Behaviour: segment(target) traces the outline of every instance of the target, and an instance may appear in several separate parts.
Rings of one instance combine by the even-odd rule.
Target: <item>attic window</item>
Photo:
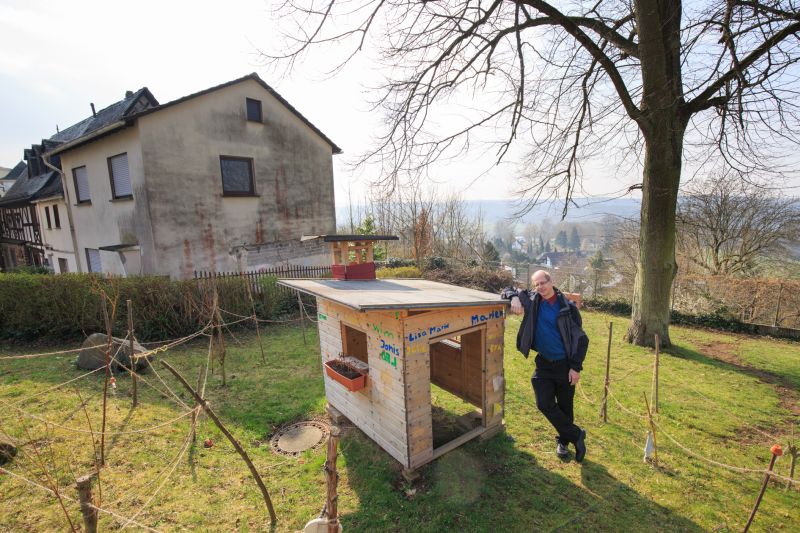
[[[261,123],[263,122],[262,115],[262,106],[261,101],[256,99],[246,98],[247,116],[247,120]]]

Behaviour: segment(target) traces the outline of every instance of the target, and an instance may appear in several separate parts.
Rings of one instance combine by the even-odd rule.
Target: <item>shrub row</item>
[[[732,315],[726,307],[722,306],[709,313],[689,314],[672,310],[670,320],[671,324],[699,326],[714,329],[733,332],[748,332],[752,330],[751,325],[742,322]],[[585,307],[589,309],[618,315],[629,316],[632,311],[631,303],[624,299],[593,298],[584,301]]]
[[[149,276],[118,278],[106,278],[90,274],[45,275],[21,273],[0,274],[0,338],[25,339],[40,337],[67,339],[105,331],[102,303],[107,301],[109,312],[113,317],[113,333],[123,337],[127,331],[127,299],[132,301],[134,326],[137,338],[142,341],[167,339],[189,334],[208,322],[210,308],[215,286],[218,292],[220,308],[238,315],[251,315],[254,309],[259,318],[274,318],[285,314],[297,304],[294,295],[276,286],[276,278],[265,278],[251,291],[254,303],[250,303],[246,280],[237,278],[174,281],[165,277]],[[223,320],[232,321],[238,318],[223,313]]]

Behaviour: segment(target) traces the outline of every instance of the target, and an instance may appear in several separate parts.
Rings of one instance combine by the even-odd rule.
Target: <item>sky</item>
[[[325,74],[331,67],[324,53],[318,53],[297,64],[289,76],[266,66],[259,55],[259,50],[275,50],[280,34],[274,8],[281,0],[188,1],[174,0],[125,2],[85,0],[0,0],[0,166],[11,167],[21,160],[23,149],[90,115],[90,101],[99,109],[123,98],[125,91],[148,87],[161,104],[255,71],[345,151],[333,159],[337,205],[364,198],[367,183],[375,177],[373,168],[358,172],[349,163],[370,146],[370,135],[381,125],[381,117],[369,109],[368,86],[380,80],[379,73],[366,57],[359,57],[335,78]],[[459,192],[467,200],[512,198],[517,168],[513,160],[497,168],[490,154],[474,151],[471,157],[441,165],[431,173],[439,192]],[[638,175],[620,175],[618,169],[596,166],[589,170],[584,193],[609,197],[642,180]]]

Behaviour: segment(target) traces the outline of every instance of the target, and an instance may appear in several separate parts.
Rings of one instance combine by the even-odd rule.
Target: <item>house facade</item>
[[[58,206],[62,228],[44,234],[55,261],[81,272],[101,272],[121,275],[158,274],[179,278],[192,277],[195,270],[220,271],[254,270],[284,263],[314,265],[328,263],[327,252],[318,244],[300,244],[301,235],[329,233],[335,231],[332,156],[341,150],[257,75],[252,74],[160,106],[147,89],[127,94],[125,99],[91,117],[95,123],[104,116],[103,122],[87,129],[82,122],[59,133],[50,140],[61,143],[47,154],[59,158],[64,194],[63,205],[43,199],[38,206],[41,221]],[[73,231],[63,232],[65,207]]]

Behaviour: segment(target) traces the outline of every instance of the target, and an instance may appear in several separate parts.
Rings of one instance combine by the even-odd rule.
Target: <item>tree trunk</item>
[[[675,259],[675,229],[677,196],[681,170],[680,148],[682,144],[683,130],[662,128],[657,128],[652,140],[646,140],[639,242],[639,257],[634,288],[631,322],[626,337],[629,342],[642,346],[654,346],[654,335],[659,334],[662,347],[670,346],[668,326],[670,317],[670,292],[677,267]]]
[[[681,173],[683,139],[688,117],[685,113],[681,79],[680,36],[681,1],[636,0],[636,15],[640,33],[639,49],[642,68],[642,116],[637,121],[643,134],[645,153],[643,175],[639,254],[634,291],[631,322],[626,337],[629,342],[643,346],[654,346],[654,334],[659,334],[662,346],[669,346],[670,291],[677,268],[675,260],[675,236],[677,197]]]

